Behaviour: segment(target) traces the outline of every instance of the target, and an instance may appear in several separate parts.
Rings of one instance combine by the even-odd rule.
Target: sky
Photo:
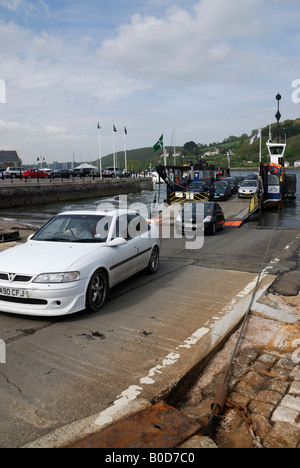
[[[251,134],[253,130],[275,121],[276,96],[279,91],[282,96],[281,107],[282,120],[300,118],[300,4],[299,0],[45,0],[0,0],[0,150],[17,150],[24,164],[33,164],[41,155],[49,164],[55,161],[92,161],[115,151],[121,154],[125,150],[153,146],[163,132],[165,145],[181,146],[190,140],[204,144],[219,142],[231,135]],[[118,132],[111,132],[113,123]],[[125,138],[124,125],[128,131]],[[99,121],[101,130],[96,129]]]

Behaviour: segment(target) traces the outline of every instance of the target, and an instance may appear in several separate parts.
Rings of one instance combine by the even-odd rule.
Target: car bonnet
[[[51,273],[68,271],[77,262],[95,250],[106,246],[106,244],[96,244],[68,243],[62,243],[34,241],[30,241],[25,244],[6,250],[0,254],[0,272],[7,272],[21,274],[28,274],[35,275],[48,272]]]

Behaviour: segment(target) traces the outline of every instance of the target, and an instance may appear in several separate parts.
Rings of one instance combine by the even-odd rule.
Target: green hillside
[[[127,150],[127,166],[129,170],[136,171],[147,169],[151,166],[153,168],[162,162],[162,151],[154,152],[153,147],[147,147],[131,150]],[[116,154],[116,166],[123,168],[125,167],[125,156],[124,151],[121,151]],[[114,155],[110,154],[102,158],[102,167],[109,166],[113,166],[113,156]],[[166,151],[168,152],[169,148],[166,147]]]
[[[257,130],[255,128],[250,135],[244,134],[240,136],[230,136],[221,142],[216,142],[206,145],[192,141],[185,143],[183,147],[176,147],[176,151],[182,155],[176,159],[176,164],[182,164],[189,160],[196,162],[202,158],[213,164],[227,166],[228,163],[226,153],[231,151],[230,160],[231,167],[244,167],[257,166],[259,159],[259,139],[251,145],[250,140]],[[293,166],[295,161],[300,159],[300,118],[293,120],[286,120],[280,124],[280,133],[282,138],[287,140],[286,160]],[[158,164],[163,163],[163,158],[162,151],[154,152],[152,147],[147,147],[127,151],[127,161],[128,169],[134,171],[139,171],[150,167],[154,168]],[[269,137],[269,126],[262,128],[262,161],[267,161],[267,152],[266,143]],[[102,167],[113,166],[113,155],[111,154],[102,159]],[[124,151],[117,153],[117,166],[125,168],[124,155]],[[277,130],[277,124],[271,124],[272,139],[276,142]],[[166,151],[172,155],[167,160],[167,164],[173,165],[173,148],[167,147]],[[213,152],[217,149],[219,151],[219,155],[208,156],[204,153]]]

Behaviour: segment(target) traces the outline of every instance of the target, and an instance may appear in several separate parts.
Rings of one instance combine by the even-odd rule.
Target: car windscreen
[[[77,215],[60,215],[52,219],[37,232],[32,238],[32,240],[38,241],[61,242],[92,243],[106,242],[107,237],[112,221],[112,217],[108,215]]]
[[[242,182],[241,187],[257,187],[257,182],[255,181],[246,180]]]
[[[202,215],[202,216],[207,217],[206,216],[214,213],[215,205],[213,202],[208,202],[204,203],[198,202],[200,203],[190,203],[185,206],[182,212],[183,217],[185,217],[193,215],[193,217],[198,216],[198,217]]]
[[[205,188],[205,183],[203,182],[193,182],[188,185],[188,189],[201,189]]]

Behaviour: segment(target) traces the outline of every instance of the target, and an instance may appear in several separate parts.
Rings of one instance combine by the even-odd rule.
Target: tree
[[[190,142],[185,143],[183,147],[184,151],[189,154],[193,153],[194,152],[194,148],[197,147],[196,143],[194,141],[190,141]]]

